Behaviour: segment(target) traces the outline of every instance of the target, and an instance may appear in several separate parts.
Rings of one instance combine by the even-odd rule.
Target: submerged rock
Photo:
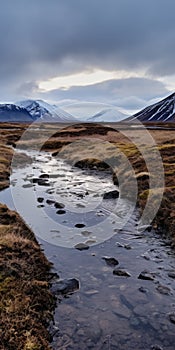
[[[105,260],[106,264],[113,267],[114,266],[118,265],[119,263],[120,262],[116,259],[112,257],[109,257],[105,256],[101,258],[104,260]]]
[[[45,192],[49,194],[54,194],[55,190],[56,189],[52,188],[45,191]]]
[[[118,190],[114,190],[112,191],[111,191],[104,193],[103,198],[104,199],[114,199],[119,197],[119,191]]]
[[[56,202],[53,200],[47,199],[46,202],[48,205],[52,205]]]
[[[75,195],[79,198],[83,199],[84,197],[84,193],[75,193]]]
[[[85,205],[78,203],[75,205],[79,208],[85,208]]]
[[[54,157],[58,155],[59,153],[60,152],[56,151],[52,153],[53,158]]]
[[[82,231],[81,233],[84,237],[88,237],[93,233],[90,231]]]
[[[90,245],[95,244],[97,241],[94,239],[90,239],[86,241],[85,244]]]
[[[37,182],[39,186],[50,186],[50,184],[47,179],[38,179],[38,182]]]
[[[170,271],[168,274],[169,277],[175,279],[175,271]]]
[[[39,203],[43,203],[44,199],[43,197],[38,197],[37,200]]]
[[[71,279],[66,279],[58,281],[53,284],[51,288],[51,292],[54,294],[64,294],[71,293],[79,289],[79,280],[78,280],[74,278],[69,278]]]
[[[33,183],[38,183],[39,179],[40,178],[32,178],[31,181]]]
[[[167,316],[169,316],[169,319],[171,323],[175,324],[175,313],[171,313]]]
[[[61,209],[57,211],[56,214],[61,215],[65,214],[66,212],[67,211]]]
[[[150,280],[153,281],[154,279],[154,275],[146,270],[143,271],[139,274],[138,279],[146,280]]]
[[[75,224],[75,227],[80,228],[82,228],[86,226],[86,225],[82,223],[77,223],[79,224]]]
[[[147,293],[148,291],[148,289],[147,289],[142,286],[141,287],[140,286],[138,290],[143,293]]]
[[[63,203],[55,202],[54,204],[55,208],[61,209],[65,208],[65,205]]]
[[[130,250],[133,248],[128,244],[125,244],[124,247],[125,249]]]
[[[97,160],[92,158],[88,158],[86,159],[85,159],[78,161],[75,163],[75,167],[77,167],[81,169],[92,169],[105,170],[110,168],[110,166],[106,163],[102,161]]]
[[[27,184],[22,185],[23,188],[29,188],[33,187],[33,184],[31,183]]]
[[[81,243],[79,243],[75,245],[75,247],[77,250],[81,250],[80,251],[89,249],[89,246],[87,244]]]
[[[131,277],[131,276],[127,271],[120,269],[117,268],[113,270],[113,274],[118,276],[121,277]]]
[[[156,289],[160,294],[167,295],[171,295],[172,293],[171,289],[170,288],[159,284],[156,288]]]
[[[49,174],[43,173],[45,174],[40,175],[39,178],[42,179],[48,179],[49,178]]]

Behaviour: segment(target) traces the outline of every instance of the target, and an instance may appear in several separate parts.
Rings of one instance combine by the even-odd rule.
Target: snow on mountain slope
[[[128,122],[137,122],[137,120],[141,121],[142,122],[175,122],[175,92],[167,97],[160,101],[145,108],[139,112],[130,117],[125,120]]]
[[[127,115],[122,112],[118,109],[108,108],[110,109],[105,109],[99,112],[93,116],[87,119],[87,121],[96,122],[117,122],[127,118]]]
[[[55,122],[67,122],[76,121],[76,119],[70,114],[64,111],[58,107],[49,104],[44,101],[40,100],[25,100],[15,103],[19,106],[26,109],[31,116],[35,119],[39,119],[40,121]]]
[[[26,109],[15,105],[16,104],[0,104],[0,122],[33,122],[33,119]]]

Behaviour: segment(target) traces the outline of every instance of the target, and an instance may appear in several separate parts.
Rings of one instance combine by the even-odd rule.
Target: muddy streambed
[[[53,158],[47,154],[43,153],[38,155],[33,154],[33,164],[21,170],[15,170],[12,174],[10,188],[0,192],[0,202],[5,203],[12,209],[17,209],[35,233],[42,246],[49,260],[54,263],[54,270],[66,284],[69,279],[76,279],[79,283],[79,289],[74,286],[71,293],[65,296],[58,294],[58,306],[55,312],[55,318],[52,330],[54,336],[52,345],[54,349],[138,349],[159,349],[174,350],[175,336],[175,255],[166,242],[162,241],[153,231],[141,233],[137,230],[138,214],[133,210],[131,202],[117,198],[116,189],[112,182],[110,173],[93,170],[81,170],[71,166],[58,159]]]

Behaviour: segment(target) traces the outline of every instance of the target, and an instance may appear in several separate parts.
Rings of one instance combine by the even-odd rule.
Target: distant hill
[[[41,100],[25,100],[12,104],[0,104],[0,122],[32,122],[36,121],[49,122],[74,122],[78,120],[69,114],[58,107],[47,103]]]
[[[127,122],[137,122],[137,120],[141,122],[175,122],[175,92],[167,97],[158,102],[147,107],[130,117],[125,120]]]
[[[126,119],[127,115],[121,112],[119,109],[115,108],[107,108],[109,109],[105,109],[99,112],[93,116],[87,119],[87,121],[92,122],[116,122],[120,121],[124,119]]]

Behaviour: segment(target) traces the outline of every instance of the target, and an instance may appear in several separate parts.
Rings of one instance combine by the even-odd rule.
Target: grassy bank
[[[49,342],[50,338],[47,329],[48,323],[52,316],[52,312],[54,304],[53,297],[49,291],[49,284],[50,276],[49,271],[51,266],[42,252],[33,234],[21,220],[17,213],[11,211],[4,205],[0,205],[0,297],[0,315],[1,319],[0,338],[0,349],[23,349],[27,350],[42,349],[49,349]]]
[[[44,255],[34,235],[31,231],[25,224],[17,213],[8,209],[5,205],[0,204],[0,317],[1,321],[0,334],[0,349],[5,350],[44,350],[50,349],[49,343],[51,339],[47,327],[52,317],[52,313],[55,302],[53,297],[49,290],[49,284],[51,277],[50,271],[51,265]],[[13,151],[9,144],[14,143],[20,136],[24,128],[13,130],[14,131],[1,129],[0,152],[0,188],[1,190],[9,186],[10,165],[13,154]],[[20,154],[18,158],[18,164],[23,166],[25,162],[30,162],[30,158],[24,154]]]
[[[70,160],[74,163],[79,163],[80,167],[84,166],[102,168],[102,160],[107,164],[115,164],[112,170],[114,183],[118,183],[118,177],[122,177],[122,183],[121,185],[123,192],[129,198],[130,194],[127,185],[131,175],[126,166],[126,161],[120,154],[124,154],[131,164],[135,174],[135,178],[137,182],[138,190],[137,204],[141,212],[144,210],[148,196],[151,192],[152,199],[149,209],[151,211],[156,206],[158,198],[158,193],[163,188],[159,188],[156,182],[159,177],[159,172],[158,163],[152,161],[155,150],[158,150],[162,159],[162,163],[164,171],[165,183],[161,205],[152,223],[155,228],[171,239],[173,247],[175,244],[175,161],[174,157],[175,151],[175,143],[174,130],[161,130],[159,129],[149,130],[150,134],[155,141],[155,144],[151,146],[143,141],[145,138],[145,129],[141,128],[137,130],[131,128],[125,125],[116,125],[109,126],[93,124],[82,124],[74,126],[68,127],[53,134],[51,138],[41,147],[45,150],[53,151],[54,156],[61,151],[63,158]],[[140,150],[144,150],[149,156],[149,163],[154,167],[155,179],[152,179],[156,187],[149,188],[149,182],[151,174],[149,172],[146,165],[145,160],[141,154]],[[130,140],[132,139],[137,140],[137,146]],[[124,134],[123,130],[127,130],[129,138]],[[82,142],[76,143],[81,140],[86,140],[87,144]],[[132,193],[132,180],[130,190]],[[123,191],[127,188],[127,193]],[[91,144],[90,140],[95,142]]]

